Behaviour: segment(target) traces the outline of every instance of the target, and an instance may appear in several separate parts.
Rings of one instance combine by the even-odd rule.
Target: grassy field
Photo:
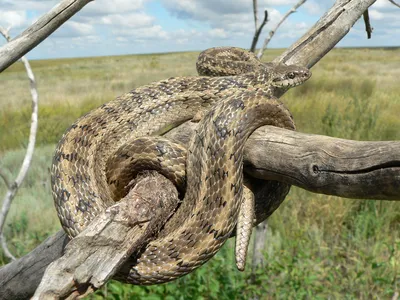
[[[129,286],[113,282],[89,298],[129,299],[135,297],[146,299],[243,299],[258,295],[263,299],[344,299],[388,299],[400,288],[400,202],[355,200],[314,194],[293,187],[286,200],[269,220],[268,244],[265,250],[268,265],[257,271],[255,284],[249,283],[250,269],[243,273],[235,271],[231,241],[208,263],[192,274],[170,284],[148,287]],[[138,86],[172,76],[194,75],[197,53],[173,53],[166,54],[31,61],[38,82],[40,98],[38,144],[31,169],[11,209],[5,232],[11,250],[17,256],[22,256],[60,228],[50,195],[49,169],[55,144],[65,129],[77,118],[92,108]],[[293,113],[299,131],[359,140],[400,140],[400,49],[334,49],[313,68],[313,77],[309,82],[285,94],[282,99]],[[22,159],[30,124],[30,98],[27,79],[21,64],[16,64],[0,75],[0,167],[11,176],[16,174]],[[281,50],[269,50],[263,59],[271,61]],[[0,249],[0,265],[7,262]],[[0,182],[0,195],[4,195],[6,187]]]

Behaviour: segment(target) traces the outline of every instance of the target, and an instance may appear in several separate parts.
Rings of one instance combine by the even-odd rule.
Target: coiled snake
[[[182,203],[154,240],[149,243],[139,257],[134,259],[126,281],[136,284],[153,284],[169,281],[188,273],[208,260],[219,250],[236,226],[243,201],[243,189],[242,160],[244,143],[250,134],[261,125],[271,125],[294,129],[294,124],[289,112],[280,101],[272,96],[273,88],[289,88],[302,83],[312,75],[307,69],[300,67],[262,63],[251,53],[238,48],[212,48],[201,53],[197,63],[200,77],[182,77],[172,78],[140,87],[109,102],[83,116],[66,131],[56,149],[51,170],[53,195],[61,224],[70,237],[78,235],[96,215],[128,193],[127,186],[131,179],[126,176],[131,174],[132,158],[127,154],[145,144],[149,146],[138,155],[156,155],[160,160],[165,159],[161,164],[164,171],[175,173],[170,177],[185,178],[176,156],[184,156],[184,149],[178,145],[171,144],[172,150],[166,150],[169,146],[167,141],[160,146],[163,141],[145,137],[161,134],[194,117],[200,111],[209,111],[199,123],[195,134],[189,147],[186,165],[187,188]],[[174,156],[172,160],[167,159],[172,151]],[[119,165],[117,172],[113,170],[114,165]]]

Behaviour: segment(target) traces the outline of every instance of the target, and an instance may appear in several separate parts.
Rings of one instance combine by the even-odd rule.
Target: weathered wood
[[[244,171],[251,176],[265,180],[275,180],[300,187],[313,192],[349,198],[376,199],[385,200],[400,200],[400,141],[354,141],[319,135],[301,133],[271,126],[265,126],[256,130],[250,137],[246,143],[244,154]],[[190,121],[167,133],[168,137],[186,145],[196,125]]]
[[[17,37],[9,42],[9,43],[0,48],[0,73],[40,43],[82,8],[87,4],[94,0],[63,0],[52,9],[51,11],[44,15],[37,21]]]
[[[294,64],[311,68],[335,46],[350,30],[355,23],[363,14],[376,0],[337,0],[329,11],[324,14],[319,21],[298,40],[293,44],[282,54],[273,61],[283,63],[289,65]]]
[[[299,133],[269,126],[265,126],[258,129],[252,134],[245,147],[245,172],[267,179],[278,179],[318,193],[331,194],[345,197],[373,199],[400,200],[400,142],[361,142],[316,135]],[[27,290],[33,292],[31,287],[40,282],[36,279],[41,277],[46,266],[61,255],[60,246],[63,235],[60,231],[54,238],[46,241],[27,256],[5,266],[0,269],[0,299],[18,298],[19,292],[15,290],[15,286],[25,279],[29,284],[24,285],[21,295],[27,295]],[[188,142],[196,124],[188,122],[166,134],[168,137],[184,143]],[[256,195],[256,203],[270,198],[274,193],[267,195]],[[274,199],[267,207],[275,203],[279,204],[282,199]],[[259,218],[258,222],[262,221],[265,215]]]
[[[139,179],[137,184],[124,199],[112,206],[95,218],[85,230],[76,237],[66,246],[64,255],[53,263],[47,268],[40,285],[32,299],[56,299],[68,297],[72,299],[94,291],[103,285],[117,272],[119,268],[130,256],[133,252],[150,241],[165,223],[175,210],[179,202],[177,189],[170,181],[161,175],[155,174]]]
[[[29,299],[34,293],[40,283],[45,270],[50,263],[62,256],[65,246],[69,241],[69,239],[62,229],[60,231],[48,238],[41,244],[28,254],[0,268],[0,299]]]

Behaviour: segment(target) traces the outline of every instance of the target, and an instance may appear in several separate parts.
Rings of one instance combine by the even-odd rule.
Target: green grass
[[[315,194],[293,187],[286,200],[269,219],[268,243],[265,249],[268,264],[256,272],[254,284],[250,282],[251,274],[249,267],[243,274],[235,270],[232,240],[208,263],[195,272],[172,283],[148,287],[131,286],[112,281],[90,298],[125,299],[137,298],[146,299],[246,299],[258,295],[262,299],[354,299],[389,298],[400,289],[400,202],[344,199],[332,196]],[[194,75],[196,53],[174,53],[167,54],[33,61],[32,65],[39,84],[40,99],[38,144],[31,169],[13,204],[6,226],[5,234],[12,252],[17,256],[22,256],[60,228],[52,202],[50,190],[49,171],[54,146],[65,129],[77,118],[92,108],[136,87],[154,81],[172,76]],[[359,140],[400,140],[400,87],[397,82],[400,75],[400,49],[334,49],[313,68],[313,77],[309,82],[288,92],[282,99],[294,115],[299,131]],[[16,64],[0,75],[1,94],[0,99],[0,167],[12,177],[18,171],[26,144],[30,121],[30,99],[26,76],[21,65]],[[272,60],[281,50],[267,51],[265,59]],[[0,183],[0,196],[5,194],[5,186]],[[7,261],[0,251],[0,265]]]

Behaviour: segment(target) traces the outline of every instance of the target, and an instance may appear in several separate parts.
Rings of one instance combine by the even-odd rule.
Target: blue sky
[[[45,41],[29,53],[28,57],[35,59],[143,53],[200,50],[216,46],[236,46],[249,48],[254,31],[254,24],[252,10],[252,0],[129,0],[95,0],[89,4]],[[358,22],[338,46],[364,46],[368,47],[383,46],[400,46],[400,9],[386,0],[378,0],[370,9],[371,22],[374,29],[372,39],[367,40],[363,22]],[[289,46],[312,26],[334,2],[333,0],[309,0],[281,26],[269,45],[272,48],[284,48]],[[0,0],[0,27],[11,27],[11,35],[16,36],[43,14],[57,4],[58,0]],[[260,45],[270,30],[298,0],[258,0],[259,12],[259,19],[263,18],[263,12],[266,8],[269,13],[269,20],[260,39]],[[0,45],[5,44],[1,40]]]

